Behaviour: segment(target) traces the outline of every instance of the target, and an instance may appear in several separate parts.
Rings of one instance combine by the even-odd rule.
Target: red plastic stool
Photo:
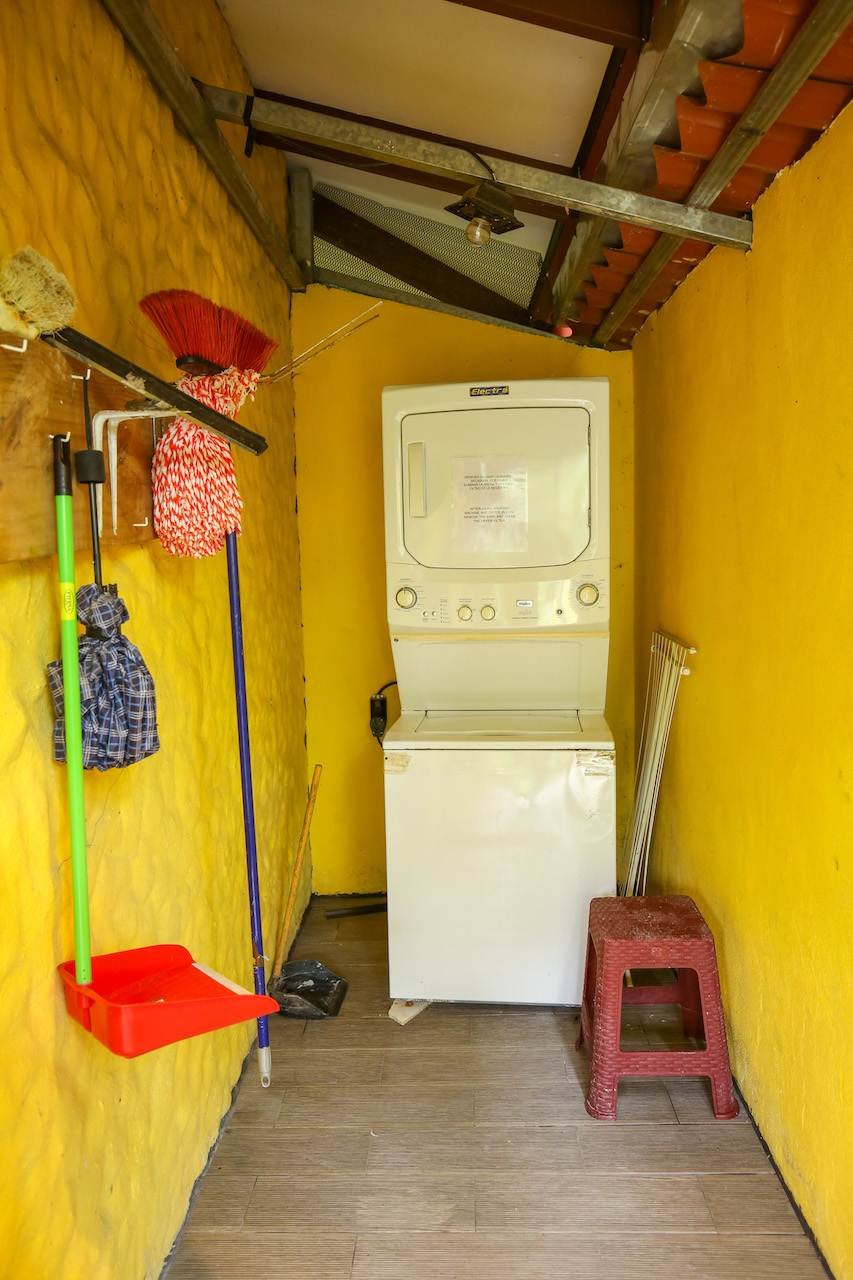
[[[622,1076],[707,1076],[711,1080],[714,1115],[719,1119],[734,1119],[739,1109],[734,1094],[725,1031],[713,935],[693,901],[687,896],[596,898],[590,903],[588,941],[579,1043],[587,1042],[592,1065],[585,1109],[596,1119],[616,1119],[618,1082]],[[705,1049],[622,1052],[620,1048],[622,1004],[681,1004],[686,1034],[697,1034],[704,1025]],[[623,987],[625,972],[634,969],[675,968],[678,980],[670,985]]]

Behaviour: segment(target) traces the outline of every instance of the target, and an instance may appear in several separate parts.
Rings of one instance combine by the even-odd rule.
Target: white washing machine
[[[590,897],[615,892],[615,774],[613,738],[603,717],[609,638],[608,380],[592,379],[385,389],[383,407],[388,615],[403,714],[384,739],[390,981],[393,998],[558,1004],[580,1003],[586,920]]]

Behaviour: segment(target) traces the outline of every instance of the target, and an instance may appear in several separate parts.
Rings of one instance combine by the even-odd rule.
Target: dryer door
[[[551,567],[569,564],[582,555],[590,541],[590,421],[587,409],[577,406],[511,407],[480,410],[409,414],[402,421],[404,544],[410,556],[426,567],[446,570]]]

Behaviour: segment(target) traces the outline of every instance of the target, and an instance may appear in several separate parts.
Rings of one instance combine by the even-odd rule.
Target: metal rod
[[[112,378],[139,395],[147,396],[156,402],[154,408],[171,407],[186,418],[256,455],[264,452],[269,445],[264,437],[243,427],[204,405],[197,400],[74,329],[66,327],[49,334],[41,334],[41,340]]]
[[[234,676],[247,872],[253,959],[254,991],[260,995],[266,994],[260,895],[247,698],[237,542],[237,535],[233,532],[226,535],[226,547]],[[258,1018],[258,1064],[262,1086],[269,1087],[271,1057],[267,1015]]]
[[[100,518],[98,498],[98,485],[91,483],[87,485],[92,547],[92,557],[94,581],[99,588],[103,589],[102,565],[100,539]],[[88,450],[94,450],[93,429],[88,390],[89,382],[86,378],[82,384],[83,403],[86,445]]]
[[[688,207],[707,207],[715,200],[742,166],[794,96],[837,41],[853,18],[853,0],[819,0],[774,69],[768,73],[761,87],[686,198]],[[667,234],[654,245],[596,330],[595,340],[602,343],[609,340],[631,313],[665,265],[671,260],[686,236]]]
[[[87,984],[92,980],[83,771],[82,732],[74,554],[73,508],[70,445],[67,439],[55,435],[52,440],[58,561],[64,728],[71,856],[72,900],[76,983]]]
[[[483,177],[478,160],[465,150],[435,141],[267,99],[262,99],[200,83],[201,92],[217,119],[251,124],[258,131],[315,143],[339,153],[388,162],[455,181],[480,181]],[[751,227],[748,221],[561,174],[486,154],[483,159],[495,174],[496,181],[512,195],[635,224],[745,250],[751,245]]]

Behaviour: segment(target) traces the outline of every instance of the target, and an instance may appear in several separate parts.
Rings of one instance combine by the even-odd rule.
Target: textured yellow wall
[[[0,947],[0,1275],[22,1280],[137,1280],[158,1275],[220,1122],[253,1031],[252,1023],[185,1042],[131,1062],[114,1057],[65,1016],[55,967],[72,949],[64,772],[50,758],[51,713],[43,666],[59,652],[54,559],[0,567],[0,768],[3,784],[0,862],[3,920]],[[96,0],[53,0],[49,5],[0,4],[0,88],[5,124],[0,136],[0,255],[30,242],[66,272],[78,293],[77,327],[170,378],[171,360],[135,305],[144,292],[177,285],[194,288],[248,315],[289,349],[287,291],[158,97]],[[175,560],[151,545],[110,556],[105,571],[118,582],[132,614],[127,632],[145,654],[157,684],[162,748],[158,755],[125,771],[86,776],[94,950],[101,951],[165,941],[184,942],[199,959],[243,983],[250,983],[250,952],[224,556],[199,563]],[[291,405],[286,384],[278,384],[240,416],[271,440],[264,458],[235,457],[246,507],[241,559],[265,927],[269,939],[297,834],[305,792],[304,717]],[[190,69],[220,83],[247,83],[213,0],[175,6],[162,0],[157,6]],[[281,158],[253,159],[251,172],[283,221],[284,190]],[[14,494],[4,490],[3,519],[14,518]]]
[[[383,386],[513,378],[609,376],[611,383],[611,406],[613,615],[608,710],[618,750],[620,817],[624,824],[633,771],[633,449],[631,355],[607,354],[413,307],[384,303],[378,317],[306,365],[295,377],[300,538],[303,572],[303,604],[309,758],[324,763],[323,785],[312,828],[315,890],[325,893],[375,891],[385,886],[382,753],[368,731],[369,695],[394,674],[385,614],[380,394]],[[293,299],[293,350],[302,351],[370,305],[370,299],[315,286]],[[399,710],[392,697],[389,715]]]
[[[693,894],[716,933],[736,1074],[766,1140],[838,1277],[853,1276],[853,1040],[850,1033],[853,883],[853,694],[849,657],[853,606],[853,503],[851,499],[853,364],[850,360],[853,114],[850,109],[797,166],[779,177],[755,209],[755,249],[747,256],[717,249],[643,330],[635,345],[637,453],[637,615],[638,693],[644,687],[650,628],[659,625],[699,646],[693,674],[682,686],[662,790],[652,867],[656,887]]]

